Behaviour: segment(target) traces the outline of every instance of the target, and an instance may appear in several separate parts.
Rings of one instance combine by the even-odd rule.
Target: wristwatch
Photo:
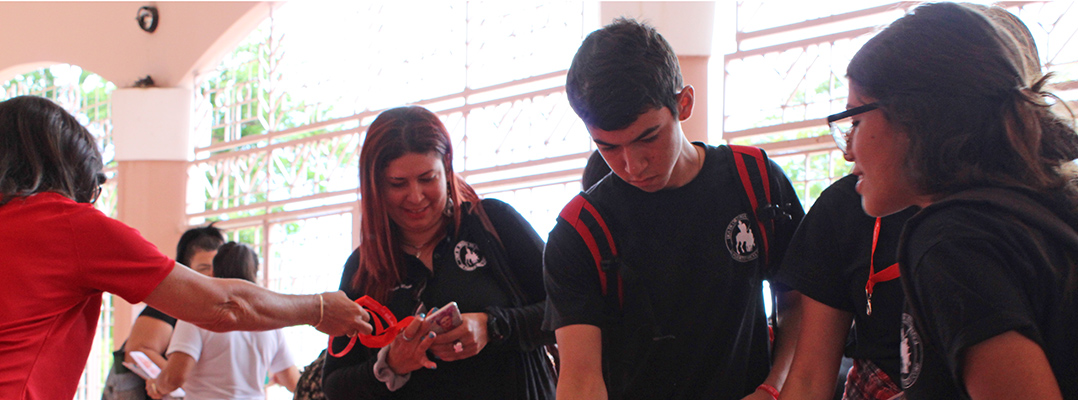
[[[506,322],[501,318],[500,318],[494,313],[488,312],[487,330],[488,338],[488,342],[498,344],[505,340],[505,333],[508,329],[501,326]]]

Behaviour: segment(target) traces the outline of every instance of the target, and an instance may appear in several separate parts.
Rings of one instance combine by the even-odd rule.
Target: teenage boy
[[[632,20],[620,19],[586,37],[574,59],[566,80],[567,97],[613,172],[583,194],[609,227],[618,254],[617,259],[598,261],[592,251],[599,248],[594,237],[578,230],[584,225],[595,226],[594,219],[578,218],[579,198],[567,206],[550,234],[545,253],[545,281],[548,297],[544,328],[555,330],[562,359],[557,399],[739,399],[748,394],[770,400],[773,386],[779,388],[793,350],[780,333],[776,345],[775,370],[771,373],[770,341],[761,287],[767,264],[778,265],[787,244],[803,214],[790,183],[776,163],[766,161],[772,198],[785,206],[768,234],[760,232],[730,149],[687,141],[680,124],[692,115],[694,88],[683,85],[677,58],[667,41],[652,27]],[[600,273],[599,265],[616,264],[616,275]],[[620,279],[622,286],[611,285],[604,296],[604,283]],[[780,325],[787,326],[780,312]]]

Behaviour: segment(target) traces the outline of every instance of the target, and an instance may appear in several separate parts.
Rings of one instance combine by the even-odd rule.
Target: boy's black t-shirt
[[[760,238],[728,149],[708,146],[704,164],[698,176],[683,187],[651,193],[644,192],[611,174],[590,189],[588,195],[611,228],[623,262],[619,273],[625,284],[624,318],[613,318],[605,312],[595,261],[577,231],[561,218],[550,234],[544,257],[548,300],[544,328],[552,330],[572,324],[594,325],[603,329],[604,373],[610,398],[738,399],[754,390],[769,374],[769,339],[761,287],[765,275]],[[769,174],[772,181],[776,181],[783,200],[791,204],[792,219],[777,224],[769,246],[776,266],[803,213],[790,183],[779,167],[771,162]]]

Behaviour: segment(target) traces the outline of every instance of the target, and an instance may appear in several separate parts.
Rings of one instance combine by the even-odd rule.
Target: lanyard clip
[[[872,305],[871,301],[872,297],[872,293],[867,290],[866,291],[866,315],[871,315],[872,313]]]

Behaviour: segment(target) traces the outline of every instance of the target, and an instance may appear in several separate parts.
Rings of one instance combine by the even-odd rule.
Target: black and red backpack
[[[575,196],[564,208],[558,216],[577,231],[592,255],[599,278],[602,292],[609,310],[620,310],[625,301],[625,289],[619,270],[621,264],[615,238],[600,212],[588,199],[584,192]],[[779,191],[778,187],[772,187],[768,171],[769,161],[762,149],[750,146],[728,145],[732,155],[736,171],[751,209],[748,214],[756,226],[758,234],[757,243],[761,243],[761,255],[766,271],[773,271],[769,242],[772,242],[775,223],[778,219],[790,219],[791,215],[784,210],[785,204],[774,201],[773,191]]]

